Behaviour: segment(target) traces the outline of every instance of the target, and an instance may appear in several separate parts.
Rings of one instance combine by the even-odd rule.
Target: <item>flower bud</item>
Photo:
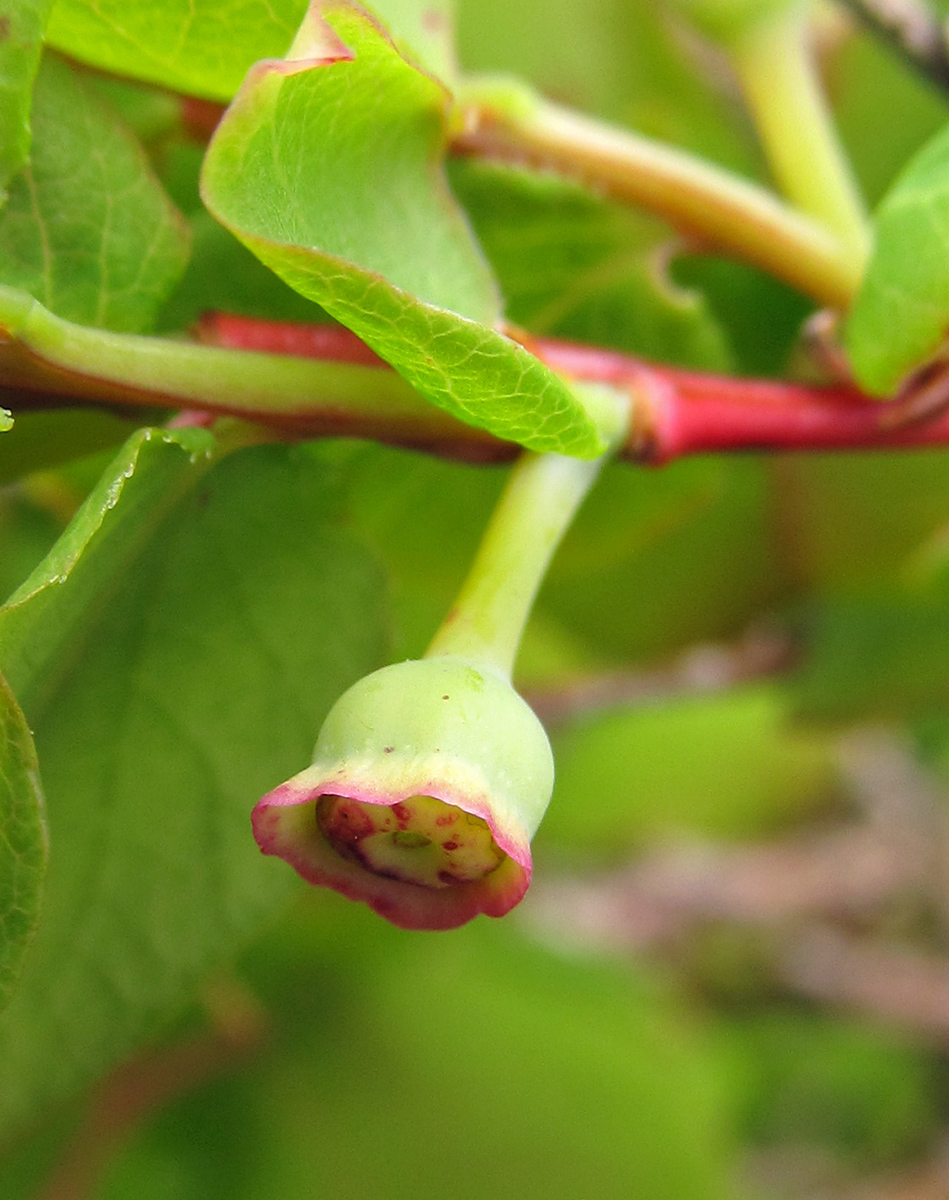
[[[306,880],[360,900],[397,925],[414,929],[446,929],[461,925],[480,913],[500,917],[524,896],[531,874],[530,841],[550,800],[554,767],[548,739],[537,717],[500,672],[456,656],[440,656],[388,666],[361,679],[335,703],[320,732],[311,766],[263,797],[253,812],[254,835],[263,852],[282,856]]]

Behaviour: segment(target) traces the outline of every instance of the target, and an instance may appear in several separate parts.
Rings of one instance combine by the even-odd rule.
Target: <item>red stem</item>
[[[848,386],[830,387],[712,375],[655,364],[621,353],[517,333],[517,337],[548,366],[580,381],[605,383],[629,392],[634,401],[633,427],[625,454],[634,460],[661,463],[693,453],[751,451],[879,450],[949,444],[949,412],[943,406],[927,419],[901,422],[901,414],[912,411],[912,395],[897,401],[879,402]],[[198,329],[201,340],[226,347],[384,366],[381,360],[350,331],[337,327],[293,324],[212,312],[203,318]]]

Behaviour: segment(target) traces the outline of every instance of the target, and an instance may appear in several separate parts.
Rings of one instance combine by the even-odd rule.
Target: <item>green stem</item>
[[[452,436],[458,423],[426,402],[395,371],[355,364],[221,348],[163,338],[117,333],[77,325],[59,318],[24,293],[0,286],[0,366],[5,386],[58,391],[68,383],[68,394],[101,402],[198,408],[210,413],[235,415],[304,433],[370,430],[370,436],[403,435],[425,444]]]
[[[621,200],[652,211],[698,241],[752,263],[830,307],[843,308],[849,304],[860,282],[862,265],[835,235],[801,212],[794,211],[767,190],[689,154],[635,133],[606,126],[512,87],[474,81],[463,92],[465,124],[453,142],[459,151],[544,166],[583,180]]]
[[[732,47],[733,60],[774,176],[787,197],[804,212],[823,224],[841,240],[856,268],[862,272],[870,249],[867,213],[849,163],[841,145],[816,71],[809,42],[808,17],[810,6],[795,4],[763,19],[738,38]]]
[[[470,570],[453,607],[429,647],[426,657],[452,655],[488,666],[510,678],[521,637],[535,597],[551,559],[578,508],[599,473],[603,460],[585,461],[551,454],[540,456],[525,452],[515,465],[489,523]]]

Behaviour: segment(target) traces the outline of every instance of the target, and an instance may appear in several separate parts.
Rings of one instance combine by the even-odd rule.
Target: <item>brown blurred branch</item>
[[[895,50],[911,66],[940,88],[949,91],[949,49],[942,23],[923,0],[840,0],[863,24]]]
[[[926,1036],[945,1047],[949,1047],[949,960],[897,944],[847,935],[829,926],[815,925],[790,938],[777,958],[777,976],[794,991],[823,1003],[863,1013]]]
[[[619,706],[651,703],[686,694],[714,693],[775,674],[790,666],[793,660],[793,647],[789,638],[778,631],[754,627],[735,643],[705,645],[693,648],[666,665],[654,668],[600,673],[564,681],[553,687],[525,688],[525,696],[545,725],[553,725],[583,714]]]
[[[202,996],[213,1026],[209,1032],[193,1035],[173,1045],[144,1051],[114,1069],[93,1090],[85,1117],[65,1147],[59,1161],[34,1200],[93,1200],[104,1170],[145,1120],[177,1099],[242,1062],[262,1045],[265,1035],[265,1019],[256,1001],[237,980],[221,979],[209,984]]]
[[[872,928],[897,905],[945,915],[946,819],[938,788],[913,761],[907,746],[879,729],[847,739],[841,750],[842,766],[863,819],[822,833],[747,846],[723,846],[697,842],[654,852],[636,864],[601,877],[536,883],[525,906],[527,917],[543,935],[616,951],[669,953],[709,926],[727,923],[764,935],[773,981],[799,995],[865,1013],[949,1046],[949,959],[869,933],[853,933],[853,927]]]
[[[930,1159],[898,1175],[849,1187],[835,1196],[834,1200],[945,1200],[949,1195],[949,1144],[944,1142]]]

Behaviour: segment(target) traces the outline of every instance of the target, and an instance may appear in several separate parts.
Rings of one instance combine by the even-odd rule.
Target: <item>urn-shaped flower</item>
[[[263,797],[253,811],[254,835],[263,852],[282,856],[304,879],[363,901],[394,924],[413,929],[446,929],[461,925],[480,913],[502,916],[524,896],[531,874],[530,841],[547,807],[553,784],[553,762],[548,739],[536,716],[501,673],[456,656],[438,656],[388,666],[361,679],[336,702],[320,732],[311,766]]]

